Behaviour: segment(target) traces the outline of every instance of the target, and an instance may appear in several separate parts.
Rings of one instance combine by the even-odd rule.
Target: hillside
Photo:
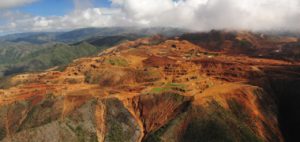
[[[180,29],[170,28],[126,28],[117,27],[113,28],[87,28],[64,32],[50,32],[28,33],[13,34],[0,37],[0,79],[4,77],[8,77],[15,74],[40,71],[58,66],[62,67],[68,64],[74,59],[86,56],[92,56],[102,50],[128,40],[134,40],[138,38],[160,34],[166,36],[172,36],[181,34],[184,30]]]
[[[0,78],[2,76],[9,76],[15,74],[34,71],[39,71],[47,69],[53,67],[58,66],[62,66],[66,65],[76,58],[87,56],[91,56],[100,51],[118,43],[126,40],[130,40],[135,39],[135,37],[125,36],[121,38],[114,36],[112,37],[100,37],[94,40],[89,43],[89,41],[84,41],[74,44],[57,43],[53,43],[42,45],[34,45],[28,44],[30,45],[22,44],[15,47],[17,48],[11,47],[7,47],[1,48],[3,55],[1,55],[2,60],[0,64],[0,72],[2,75],[0,73]]]
[[[282,36],[274,34],[275,35],[270,35],[263,33],[240,32],[220,31],[216,31],[212,30],[214,31],[203,33],[199,33],[183,34],[180,39],[189,41],[195,44],[203,47],[209,50],[214,51],[222,52],[224,53],[233,55],[234,54],[242,55],[251,56],[258,58],[268,58],[284,60],[291,61],[300,60],[300,41],[297,37],[290,35]]]
[[[157,36],[150,38],[141,38],[134,41],[127,41],[102,51],[96,56],[76,59],[62,71],[50,71],[17,75],[5,81],[6,89],[0,90],[0,141],[29,142],[34,141],[57,142],[62,141],[69,142],[78,141],[103,142],[133,142],[137,141],[154,142],[209,142],[232,142],[237,141],[248,142],[280,142],[297,140],[297,125],[300,119],[299,115],[299,91],[296,87],[300,85],[300,62],[283,59],[257,57],[243,50],[243,46],[230,46],[215,48],[228,42],[221,42],[214,36],[203,36],[196,34],[187,34],[181,37],[166,39]],[[223,34],[233,41],[238,41],[240,36]],[[260,53],[268,47],[262,46],[256,49]],[[257,42],[262,43],[255,38],[251,43],[251,47]],[[73,45],[81,45],[90,46],[90,44],[84,42]],[[43,52],[38,54],[40,58],[44,56]],[[99,43],[92,39],[93,43]],[[247,38],[247,44],[251,41]],[[289,44],[296,41],[288,41]]]

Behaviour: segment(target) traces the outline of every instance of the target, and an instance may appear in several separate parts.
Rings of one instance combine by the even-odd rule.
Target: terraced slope
[[[169,142],[208,142],[226,141],[230,142],[245,141],[258,142],[256,141],[277,142],[284,141],[278,122],[278,115],[277,98],[267,89],[271,89],[266,71],[272,67],[281,67],[298,66],[299,64],[276,60],[251,58],[244,56],[231,56],[216,52],[210,52],[187,41],[171,40],[159,42],[154,38],[145,38],[134,41],[126,42],[101,52],[97,57],[83,58],[74,61],[63,72],[51,71],[35,74],[25,74],[16,76],[9,80],[10,88],[0,91],[0,141],[29,142],[35,141],[56,142],[62,141],[67,142],[81,141],[100,142],[128,142],[143,141],[156,142],[160,141]]]

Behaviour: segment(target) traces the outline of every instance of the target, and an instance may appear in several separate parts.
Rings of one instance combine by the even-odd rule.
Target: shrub
[[[100,82],[101,78],[101,76],[96,74],[95,75],[91,73],[86,73],[85,76],[85,82],[91,84],[98,84]]]

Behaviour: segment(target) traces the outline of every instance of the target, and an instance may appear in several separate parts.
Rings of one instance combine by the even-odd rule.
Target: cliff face
[[[285,136],[287,142],[288,141],[297,141],[298,139],[298,129],[300,125],[300,110],[297,108],[300,108],[300,103],[299,105],[300,98],[299,93],[300,95],[299,85],[300,87],[300,70],[299,66],[287,66],[289,67],[284,66],[284,67],[269,68],[265,69],[265,71],[267,75],[270,82],[270,87],[273,92],[272,92],[276,97],[279,110],[278,111],[278,116],[281,128],[284,136]]]
[[[47,141],[51,142],[68,141],[105,141],[109,142],[120,141],[148,141],[152,142],[163,141],[167,142],[196,141],[256,141],[279,142],[284,141],[281,130],[289,129],[293,125],[285,124],[289,119],[282,110],[289,109],[285,105],[284,99],[286,90],[292,90],[293,86],[287,86],[283,89],[279,89],[281,85],[277,83],[286,81],[292,78],[299,78],[297,71],[291,71],[300,64],[277,60],[252,58],[245,56],[227,55],[220,52],[212,52],[184,40],[170,40],[162,41],[156,38],[149,38],[125,43],[102,52],[96,57],[77,59],[62,72],[51,71],[42,73],[18,75],[10,79],[11,88],[0,90],[0,140],[6,142],[12,141],[17,142]],[[294,76],[288,75],[284,78],[277,72],[279,67],[283,67]],[[291,94],[300,93],[295,89]],[[276,75],[280,76],[277,78],[270,78]]]
[[[193,103],[194,107],[192,112],[194,117],[191,122],[186,133],[185,138],[189,141],[254,141],[283,141],[281,134],[278,128],[278,125],[275,112],[273,114],[275,104],[271,101],[266,101],[265,95],[267,95],[262,88],[248,85],[233,83],[235,84],[227,84],[216,86],[206,90],[202,95],[196,95],[195,101]],[[197,132],[203,132],[202,134],[196,135]]]

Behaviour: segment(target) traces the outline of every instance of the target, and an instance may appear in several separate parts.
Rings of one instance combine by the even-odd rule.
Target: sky
[[[258,31],[263,30],[300,31],[300,0],[0,0],[0,35],[12,33],[47,31],[58,31],[89,27],[105,27],[126,26],[149,27],[171,27],[182,28],[200,31],[206,31],[214,29],[241,30],[247,30]]]

